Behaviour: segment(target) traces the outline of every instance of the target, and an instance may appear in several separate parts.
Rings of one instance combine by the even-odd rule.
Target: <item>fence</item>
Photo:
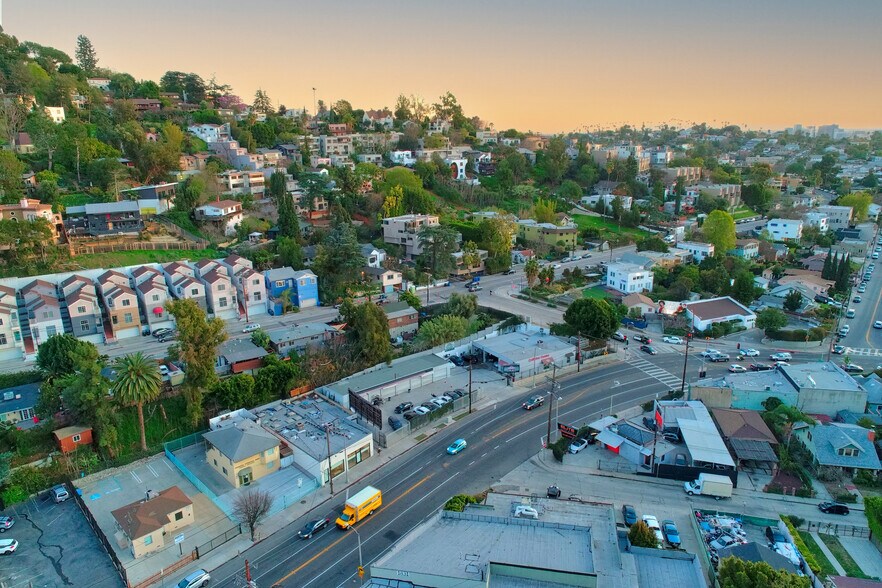
[[[871,532],[869,528],[865,527],[859,527],[851,525],[834,523],[824,523],[812,521],[805,521],[798,529],[810,532],[815,532],[844,537],[871,538]]]
[[[82,498],[70,480],[68,480],[65,485],[68,492],[74,499],[87,521],[92,530],[108,554],[114,567],[120,575],[125,585],[129,586],[128,580],[125,568],[119,559],[106,536],[97,523],[92,514],[86,506]]]
[[[80,244],[73,242],[70,244],[71,254],[75,256],[78,255],[100,253],[110,253],[119,251],[150,250],[201,250],[207,248],[209,244],[207,241],[201,242],[182,241],[174,242],[162,242],[137,241],[111,244],[98,244],[94,245],[86,244]]]
[[[145,579],[134,585],[128,585],[132,588],[146,588],[179,570],[198,558],[195,550],[187,553],[180,559]]]
[[[243,529],[241,524],[237,524],[226,532],[199,546],[198,545],[194,550],[196,560],[213,550],[243,533]]]
[[[164,450],[167,457],[192,484],[204,494],[209,497],[216,506],[223,511],[228,518],[233,519],[232,511],[229,505],[225,501],[221,501],[215,493],[211,490],[196,476],[174,455],[173,451],[178,451],[182,449],[202,442],[202,436],[205,430],[164,444]]]
[[[622,473],[636,473],[638,468],[634,464],[628,463],[624,463],[620,461],[600,460],[598,462],[598,470]]]

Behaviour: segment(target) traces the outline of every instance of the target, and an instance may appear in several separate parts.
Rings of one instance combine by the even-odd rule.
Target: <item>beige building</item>
[[[43,218],[47,220],[52,230],[54,241],[58,242],[60,236],[64,234],[64,224],[61,214],[53,213],[51,204],[45,204],[35,199],[22,198],[17,204],[10,204],[0,205],[0,220],[12,220],[20,222],[25,221],[33,222],[38,218]]]
[[[229,170],[217,175],[217,179],[224,194],[231,195],[252,194],[258,196],[263,196],[266,186],[266,179],[262,171],[247,171]]]
[[[403,216],[383,218],[383,235],[385,243],[401,245],[405,248],[405,254],[408,259],[413,259],[422,253],[422,248],[418,235],[424,226],[439,226],[439,217],[436,215],[414,214],[401,215]]]
[[[240,420],[235,422],[220,422],[220,427],[204,434],[203,439],[207,442],[206,462],[220,474],[234,487],[246,486],[253,482],[280,469],[280,440],[258,425],[248,420]]]
[[[115,339],[139,336],[141,332],[141,323],[137,296],[131,287],[127,276],[115,270],[108,270],[97,278],[98,287],[106,309],[113,335]]]
[[[725,200],[730,208],[734,208],[740,205],[741,201],[741,184],[702,184],[697,186],[699,193],[714,198],[719,198]]]
[[[193,503],[178,486],[173,486],[158,493],[147,491],[147,498],[112,511],[113,516],[119,528],[125,535],[129,542],[132,555],[136,559],[165,547],[167,541],[171,542],[174,536],[172,532],[194,523]]]

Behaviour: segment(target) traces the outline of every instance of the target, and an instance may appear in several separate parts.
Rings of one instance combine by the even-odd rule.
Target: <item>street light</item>
[[[360,535],[355,528],[351,524],[347,528],[351,530],[356,533],[358,544],[358,548],[359,564],[358,568],[359,570],[359,574],[362,578],[362,585],[363,583],[363,569],[362,548],[361,544]]]

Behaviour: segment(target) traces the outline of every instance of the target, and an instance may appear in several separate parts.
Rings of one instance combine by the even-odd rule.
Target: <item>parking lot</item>
[[[124,585],[120,576],[112,565],[109,557],[89,526],[83,514],[72,498],[57,505],[47,493],[1,512],[16,519],[14,526],[1,537],[5,539],[16,539],[19,544],[15,553],[0,557],[0,584],[6,588],[43,588],[63,586],[81,588],[117,588]]]

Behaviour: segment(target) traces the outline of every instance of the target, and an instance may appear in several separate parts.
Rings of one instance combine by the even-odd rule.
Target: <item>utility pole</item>
[[[314,117],[317,117],[318,113],[317,111],[316,100],[316,88],[314,87],[312,88],[314,103]]]
[[[328,456],[328,464],[329,476],[330,490],[332,495],[334,494],[333,483],[333,477],[331,461],[330,435],[331,433],[331,425],[332,424],[328,423],[325,428],[327,444]]]
[[[581,360],[582,355],[581,344],[581,333],[577,331],[577,348],[576,352],[577,372],[578,373],[580,372]]]
[[[469,414],[473,413],[472,412],[472,363],[473,362],[469,361],[469,367],[468,371],[469,379],[468,385],[469,403]]]
[[[686,345],[684,359],[682,375],[681,388],[681,395],[685,395],[685,381],[687,365],[689,348],[689,344],[692,338],[692,333],[687,331],[686,336]]]
[[[552,363],[553,369],[549,407],[547,429],[547,435],[546,446],[550,446],[551,440],[550,442],[551,428],[552,406],[554,402],[555,393],[556,375],[556,363]]]
[[[430,288],[431,274],[428,272],[426,272],[427,279],[426,290],[426,305],[428,308],[429,304],[429,299],[430,291],[429,293]]]

